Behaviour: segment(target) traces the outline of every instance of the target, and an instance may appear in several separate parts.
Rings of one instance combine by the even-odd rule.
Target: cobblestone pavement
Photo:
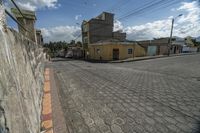
[[[184,56],[157,59],[134,62],[113,64],[90,63],[82,61],[56,61],[51,64],[57,74],[57,78],[60,85],[59,88],[60,98],[66,121],[71,133],[148,133],[197,133],[200,119],[200,55],[190,55]]]

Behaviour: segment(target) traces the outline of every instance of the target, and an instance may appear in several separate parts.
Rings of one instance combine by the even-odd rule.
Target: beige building
[[[114,20],[114,14],[105,12],[103,12],[103,13],[96,17],[88,21],[83,21],[82,26],[82,38],[84,49],[84,56],[86,59],[97,60],[120,60],[137,57],[146,55],[145,49],[136,43],[132,42],[127,42],[126,39],[126,34],[121,31],[117,31],[113,32]]]
[[[16,18],[24,27],[24,28],[19,25],[18,26],[19,32],[25,36],[27,37],[34,42],[36,42],[37,41],[36,34],[35,24],[36,20],[36,15],[34,11],[25,10],[21,10],[21,11],[23,15],[23,17],[17,9],[13,8],[11,10],[13,14],[14,14]],[[25,15],[25,19],[24,17]]]
[[[91,44],[88,47],[88,53],[87,58],[93,60],[120,60],[137,57],[144,56],[146,55],[145,49],[136,43],[130,42],[113,42],[107,41],[109,42],[102,42]]]
[[[147,54],[147,56],[163,55],[167,55],[168,53],[169,42],[169,38],[162,38],[158,39],[150,40],[138,41],[138,45],[139,44],[143,47],[144,47]]]
[[[41,31],[42,30],[36,30],[37,44],[42,45],[43,43],[43,37]]]
[[[103,12],[98,16],[89,20],[90,21],[85,21],[85,19],[82,23],[82,41],[86,48],[88,44],[95,43],[99,41],[110,39],[116,39],[120,41],[125,41],[126,39],[126,33],[124,33],[121,31],[119,31],[113,32],[114,20],[114,14],[106,12]]]

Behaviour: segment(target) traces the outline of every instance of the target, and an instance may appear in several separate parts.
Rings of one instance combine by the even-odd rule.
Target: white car
[[[68,58],[72,58],[73,56],[73,52],[72,51],[68,51],[68,52],[65,57]]]

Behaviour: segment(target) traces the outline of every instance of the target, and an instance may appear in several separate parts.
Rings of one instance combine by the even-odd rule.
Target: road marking
[[[45,77],[44,88],[43,90],[44,92],[42,104],[42,128],[46,131],[43,133],[53,133],[53,128],[52,113],[52,109],[51,94],[50,79],[50,70],[51,69],[47,68],[45,70]]]

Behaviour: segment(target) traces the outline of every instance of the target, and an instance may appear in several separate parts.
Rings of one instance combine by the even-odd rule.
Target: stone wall
[[[40,46],[29,40],[17,32],[10,29],[4,30],[0,24],[0,133],[40,133],[40,117],[41,111],[42,89],[43,84],[44,58],[43,50]]]

